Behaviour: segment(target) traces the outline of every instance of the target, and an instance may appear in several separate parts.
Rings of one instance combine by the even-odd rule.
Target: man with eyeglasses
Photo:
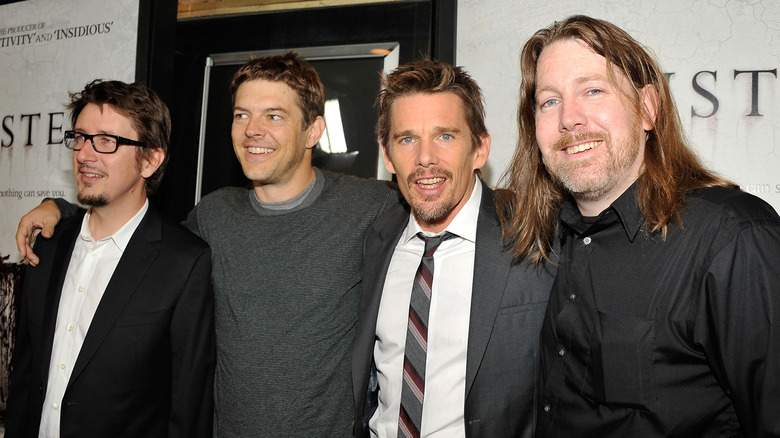
[[[27,268],[22,292],[5,423],[5,437],[204,437],[212,434],[213,380],[215,357],[213,296],[210,279],[211,259],[207,244],[180,226],[165,221],[146,199],[159,185],[165,166],[170,135],[170,119],[167,107],[152,90],[140,84],[96,80],[88,84],[82,92],[69,95],[73,130],[65,133],[65,146],[71,150],[79,202],[90,208],[60,222],[52,238],[39,238],[34,250],[42,256],[40,264]]]

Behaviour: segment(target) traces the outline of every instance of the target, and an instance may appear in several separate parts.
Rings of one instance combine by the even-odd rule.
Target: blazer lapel
[[[354,395],[357,409],[359,414],[355,428],[358,436],[367,436],[367,424],[376,407],[377,385],[375,368],[373,364],[373,348],[375,343],[377,318],[387,271],[397,243],[403,230],[408,222],[409,210],[405,205],[400,204],[393,207],[380,217],[367,229],[364,249],[363,278],[363,296],[361,300],[360,313],[353,350],[353,367]]]
[[[54,256],[48,284],[43,312],[43,323],[41,335],[42,344],[41,357],[48,360],[41,360],[41,371],[42,380],[45,384],[48,379],[50,357],[52,352],[54,334],[58,312],[59,303],[65,278],[73,250],[80,231],[83,216],[83,212],[63,223],[63,227],[58,227],[55,231],[55,237],[59,239],[57,243],[57,248]]]
[[[375,232],[378,238],[372,239],[367,239],[365,251],[366,257],[372,256],[377,258],[368,263],[364,263],[364,269],[369,269],[369,275],[365,278],[372,279],[372,283],[367,289],[370,293],[363,310],[368,311],[370,316],[367,320],[371,322],[371,325],[375,332],[376,321],[387,271],[397,243],[408,222],[409,212],[403,205],[399,204],[392,209],[372,226],[370,232]]]
[[[510,254],[504,246],[494,201],[494,192],[483,183],[483,190],[477,227],[474,269],[467,357],[466,380],[466,398],[468,396],[488,344],[502,299],[511,266],[512,259]]]
[[[107,286],[92,320],[75,364],[68,386],[69,388],[85,368],[103,341],[119,315],[154,261],[159,251],[150,243],[161,239],[161,219],[151,206],[131,238]]]

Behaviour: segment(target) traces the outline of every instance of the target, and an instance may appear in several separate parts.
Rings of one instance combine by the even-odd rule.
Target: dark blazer
[[[503,243],[492,190],[483,183],[483,192],[477,226],[476,247],[466,370],[466,393],[464,410],[466,438],[532,437],[534,431],[536,374],[539,351],[539,334],[555,271],[549,266],[537,267],[530,263],[513,261],[510,250]],[[363,295],[353,354],[353,386],[356,412],[355,423],[355,437],[369,437],[368,422],[377,406],[377,385],[373,354],[377,317],[387,270],[396,245],[409,220],[409,206],[401,203],[380,217],[367,230],[364,250]]]
[[[199,239],[178,225],[167,223],[151,206],[127,245],[98,306],[77,359],[61,405],[61,437],[183,437],[211,437],[213,416],[213,376],[215,356],[213,294],[210,280],[211,264],[209,248]],[[41,261],[38,267],[27,267],[22,291],[5,424],[5,438],[37,437],[46,389],[59,301],[69,262],[83,217],[83,213],[62,220],[51,239],[38,238],[35,249]]]

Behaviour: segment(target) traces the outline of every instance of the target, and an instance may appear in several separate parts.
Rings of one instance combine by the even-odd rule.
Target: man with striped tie
[[[534,384],[539,332],[554,275],[554,268],[515,259],[504,244],[493,198],[498,194],[481,181],[478,170],[486,163],[491,142],[485,126],[481,90],[463,69],[427,59],[399,67],[385,79],[378,99],[379,117],[377,128],[387,169],[395,174],[405,201],[379,217],[367,231],[364,249],[363,294],[353,356],[353,388],[355,395],[355,437],[531,437],[534,430]]]

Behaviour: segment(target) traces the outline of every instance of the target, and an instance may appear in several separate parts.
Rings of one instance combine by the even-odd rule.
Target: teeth
[[[247,147],[248,152],[254,154],[265,154],[273,152],[273,149],[261,147]]]
[[[422,188],[429,189],[434,187],[445,180],[445,178],[439,177],[434,177],[432,178],[428,178],[417,181],[417,184],[422,186]]]
[[[91,178],[95,178],[100,176],[96,174],[95,174],[84,173],[85,176]]]
[[[566,151],[567,154],[574,154],[587,150],[595,148],[599,143],[598,141],[593,141],[595,142],[590,142],[567,148]]]

